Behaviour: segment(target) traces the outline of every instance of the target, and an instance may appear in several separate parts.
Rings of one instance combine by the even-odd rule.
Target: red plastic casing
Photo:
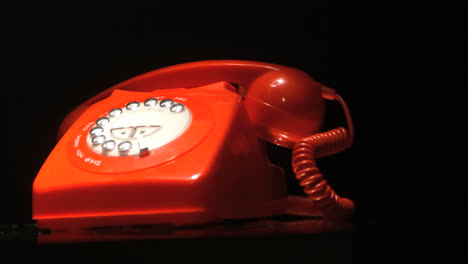
[[[281,169],[270,164],[259,140],[259,138],[290,149],[299,139],[319,132],[323,121],[325,108],[322,96],[322,85],[300,70],[276,64],[250,61],[230,60],[214,60],[186,63],[158,69],[127,80],[101,92],[80,105],[67,116],[59,128],[59,141],[40,170],[33,184],[33,217],[37,222],[39,228],[55,230],[83,230],[97,227],[148,224],[169,224],[175,226],[217,222],[227,219],[265,217],[284,213],[287,196],[285,176]],[[155,149],[146,157],[108,157],[93,152],[86,144],[84,139],[96,120],[112,108],[121,107],[133,100],[141,101],[149,97],[170,98],[187,106],[193,115],[190,127],[175,140],[162,147]],[[230,83],[238,84],[237,91]],[[39,238],[47,241],[47,235]]]
[[[83,229],[100,226],[169,223],[173,225],[197,224],[221,221],[225,219],[262,217],[281,213],[287,196],[284,174],[281,169],[270,164],[260,146],[254,129],[251,125],[242,99],[226,81],[196,88],[158,90],[151,92],[136,92],[116,90],[107,98],[94,104],[81,114],[66,132],[53,150],[36,177],[33,187],[33,217],[37,222],[39,228],[56,230],[65,229]],[[110,157],[95,153],[86,144],[84,139],[97,118],[113,108],[122,106],[131,101],[141,101],[150,97],[171,98],[184,104],[192,111],[192,123],[182,135],[165,146],[155,149],[147,156]]]

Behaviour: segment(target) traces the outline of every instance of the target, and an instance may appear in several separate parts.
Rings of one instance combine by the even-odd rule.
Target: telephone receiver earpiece
[[[152,71],[130,79],[103,91],[80,105],[65,118],[59,129],[58,137],[61,138],[78,117],[91,105],[110,96],[114,90],[122,90],[147,92],[161,89],[190,88],[223,81],[237,84],[239,93],[244,97],[245,107],[252,124],[256,129],[259,137],[275,144],[285,147],[292,148],[295,142],[302,138],[318,132],[322,124],[324,116],[324,104],[322,96],[322,84],[314,80],[306,73],[297,69],[285,66],[261,62],[236,60],[213,60],[209,61],[191,62],[163,68]]]

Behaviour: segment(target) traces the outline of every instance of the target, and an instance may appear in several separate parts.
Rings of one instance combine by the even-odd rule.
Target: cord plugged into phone
[[[33,184],[33,217],[41,230],[71,230],[75,232],[120,226],[154,226],[169,225],[177,228],[210,224],[239,219],[261,219],[284,215],[311,216],[335,220],[349,219],[355,209],[351,200],[339,196],[327,183],[316,164],[316,158],[343,151],[352,145],[354,132],[351,116],[344,100],[333,90],[317,82],[304,72],[294,68],[262,62],[230,60],[216,60],[186,63],[159,69],[130,79],[102,92],[80,105],[65,118],[59,129],[58,142],[39,172]],[[292,196],[287,193],[285,170],[270,163],[259,139],[293,150],[292,163],[294,172],[307,197]],[[341,104],[347,120],[347,129],[342,127],[320,133],[325,113],[325,99],[335,100]],[[54,242],[54,236],[45,234],[39,241]]]

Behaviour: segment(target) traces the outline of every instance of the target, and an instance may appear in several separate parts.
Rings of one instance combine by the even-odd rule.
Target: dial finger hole
[[[177,103],[175,104],[170,107],[170,111],[173,112],[178,113],[182,112],[185,108],[184,105],[180,104],[181,103]]]
[[[103,150],[108,151],[110,151],[114,149],[116,144],[117,143],[113,140],[107,140],[109,141],[105,141],[102,145]]]
[[[108,124],[110,121],[111,120],[107,117],[101,117],[103,118],[99,118],[96,122],[96,124],[102,126]]]
[[[136,110],[137,110],[140,104],[140,103],[136,101],[132,101],[134,102],[131,102],[126,105],[126,109],[135,111]]]
[[[145,99],[144,105],[148,107],[152,107],[157,105],[158,100],[155,98],[150,98],[146,100]]]
[[[114,108],[116,109],[112,109],[109,113],[109,116],[112,117],[119,117],[122,113],[123,112],[122,109],[118,108]]]
[[[93,136],[99,136],[103,135],[104,131],[105,130],[101,127],[95,127],[90,130],[90,134]]]
[[[93,144],[100,144],[104,143],[105,139],[105,136],[104,136],[100,135],[102,136],[97,136],[92,138],[91,140]]]
[[[132,147],[132,143],[129,141],[123,141],[125,142],[121,142],[118,146],[118,150],[121,152],[125,152],[129,151]]]
[[[162,100],[160,103],[160,106],[165,108],[170,107],[173,103],[174,102],[170,99],[164,99],[166,100]]]

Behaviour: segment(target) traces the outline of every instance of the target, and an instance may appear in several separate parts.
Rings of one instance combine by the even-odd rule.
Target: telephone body
[[[307,215],[341,219],[351,217],[354,207],[351,200],[339,197],[326,182],[315,164],[315,158],[344,150],[352,144],[352,122],[345,103],[333,90],[322,85],[300,70],[285,66],[260,62],[233,60],[213,60],[185,63],[160,69],[132,78],[102,92],[80,105],[65,118],[59,129],[58,142],[38,173],[33,185],[33,216],[39,228],[53,230],[81,230],[94,227],[154,224],[167,224],[178,226],[218,223],[228,219],[250,219],[286,214]],[[295,197],[288,195],[284,169],[269,163],[262,141],[293,149],[293,167],[299,181],[308,197]],[[349,131],[341,128],[326,132],[320,132],[325,112],[325,99],[338,100],[345,108]]]

